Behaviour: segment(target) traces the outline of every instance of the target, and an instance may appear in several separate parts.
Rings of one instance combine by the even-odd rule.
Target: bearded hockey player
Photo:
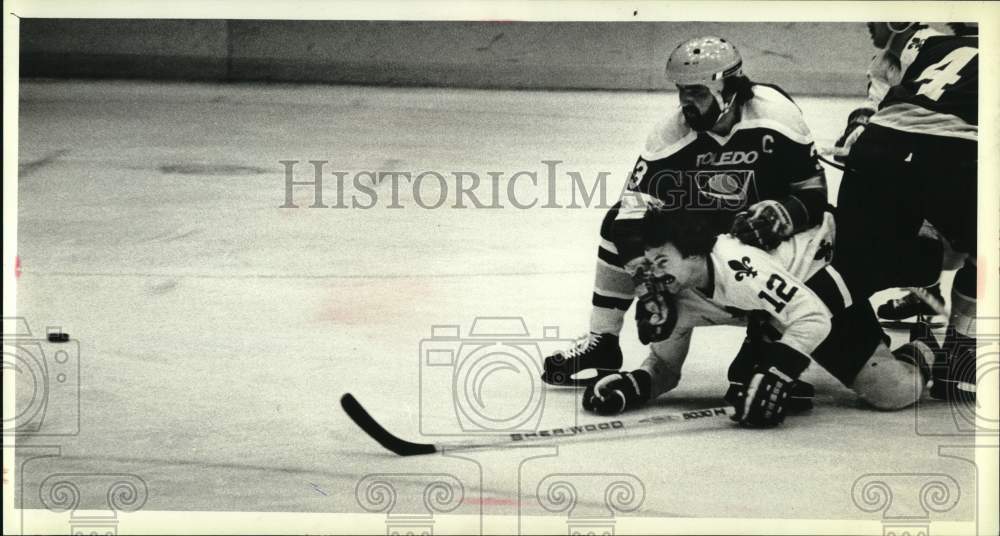
[[[644,254],[639,229],[646,197],[674,207],[696,208],[709,214],[716,234],[731,231],[744,242],[770,250],[800,231],[820,223],[827,200],[826,181],[818,161],[812,137],[796,104],[779,87],[751,82],[742,72],[742,59],[737,49],[723,38],[707,36],[684,41],[671,54],[666,65],[666,77],[677,86],[680,106],[666,115],[653,129],[632,171],[623,200],[610,209],[601,227],[589,333],[573,348],[545,358],[543,380],[554,385],[585,385],[606,372],[618,371],[623,361],[618,339],[626,312],[632,304],[635,287],[625,265]],[[587,369],[597,369],[597,376],[583,380],[573,375]],[[655,338],[656,333],[639,333],[643,344]]]
[[[899,61],[897,70],[888,70],[887,89],[874,114],[856,136],[849,153],[837,203],[838,239],[833,262],[848,284],[855,301],[865,300],[878,290],[900,286],[921,287],[933,284],[941,272],[944,245],[964,255],[964,264],[955,275],[951,296],[951,313],[943,347],[935,363],[932,397],[974,401],[976,380],[975,349],[978,95],[978,40],[974,35],[954,36],[942,34],[917,23],[880,23],[868,23],[875,44],[884,47],[883,54]],[[926,219],[943,240],[920,233]],[[937,347],[932,334],[923,339],[930,347]]]
[[[736,407],[735,420],[748,427],[769,427],[779,424],[789,411],[811,407],[812,388],[798,379],[813,359],[874,407],[885,410],[897,410],[915,403],[929,379],[932,351],[910,344],[890,354],[868,300],[854,304],[838,273],[829,264],[829,253],[836,236],[833,217],[827,212],[820,225],[790,237],[770,253],[743,243],[729,235],[715,235],[706,213],[688,210],[649,208],[642,219],[642,234],[646,249],[635,270],[640,295],[638,308],[649,313],[642,321],[655,323],[666,338],[651,344],[651,354],[638,370],[607,375],[583,392],[583,408],[602,414],[615,414],[638,407],[678,385],[694,327],[748,322],[748,337],[729,369],[730,388],[725,398]]]

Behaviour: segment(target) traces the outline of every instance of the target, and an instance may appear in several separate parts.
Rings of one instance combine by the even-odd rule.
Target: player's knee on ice
[[[911,363],[897,359],[886,347],[881,345],[861,369],[850,387],[862,399],[877,409],[889,411],[903,409],[915,403],[921,395],[926,381],[918,367]]]

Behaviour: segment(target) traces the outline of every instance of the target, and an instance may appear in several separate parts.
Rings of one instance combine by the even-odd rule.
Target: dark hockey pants
[[[833,265],[844,278],[856,301],[868,299],[873,293],[886,288],[925,285],[935,282],[941,269],[941,248],[936,241],[917,236],[924,219],[934,225],[956,250],[976,256],[977,143],[969,140],[909,133],[870,124],[851,149],[838,197],[837,208],[837,232]]]

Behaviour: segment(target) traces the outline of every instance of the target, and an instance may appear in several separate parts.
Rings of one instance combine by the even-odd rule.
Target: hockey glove
[[[585,410],[602,415],[614,415],[642,406],[650,399],[652,378],[649,373],[641,369],[630,372],[623,371],[605,377],[593,385],[586,388],[583,394],[582,405]]]
[[[736,215],[733,222],[730,233],[745,244],[769,251],[774,249],[786,238],[792,235],[794,231],[794,224],[788,210],[781,202],[774,200],[765,200],[752,205],[749,209]]]
[[[790,398],[794,393],[797,398],[811,398],[813,389],[799,386],[798,377],[810,362],[808,357],[781,343],[771,343],[762,345],[764,352],[762,361],[755,365],[746,383],[732,383],[726,399],[736,407],[733,420],[746,427],[755,428],[764,428],[776,426],[783,421],[790,408],[799,409],[799,404],[790,402]]]
[[[876,112],[870,108],[859,108],[852,111],[849,115],[847,125],[842,135],[835,144],[835,151],[833,154],[834,159],[841,163],[845,162],[846,158],[849,153],[852,146],[864,130],[870,117]]]
[[[855,109],[849,114],[846,128],[840,138],[836,141],[834,145],[820,148],[820,152],[825,155],[832,157],[836,162],[845,163],[848,156],[853,145],[863,132],[870,118],[875,112],[873,108],[864,107]]]
[[[639,339],[642,344],[661,341],[669,338],[676,324],[676,315],[673,296],[667,291],[666,283],[663,279],[654,276],[648,261],[644,257],[630,262],[626,269],[632,276],[638,301],[636,312],[636,319]]]

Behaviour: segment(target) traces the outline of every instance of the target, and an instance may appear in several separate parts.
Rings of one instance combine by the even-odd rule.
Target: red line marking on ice
[[[16,279],[20,279],[19,278],[21,274],[21,263],[19,255],[16,255],[15,258],[14,274]]]

